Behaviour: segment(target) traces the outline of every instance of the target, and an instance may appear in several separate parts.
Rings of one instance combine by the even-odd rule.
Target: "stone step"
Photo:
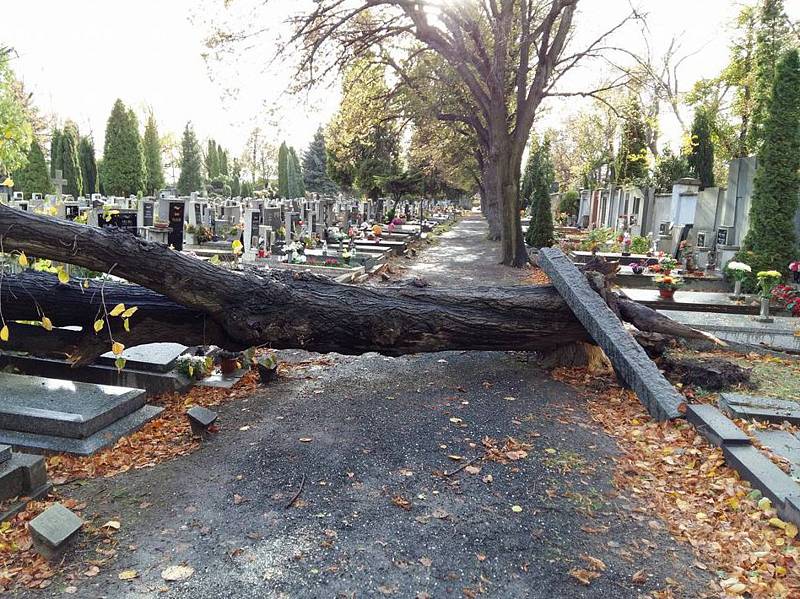
[[[120,438],[135,431],[162,412],[163,408],[157,406],[145,405],[132,413],[128,414],[85,438],[76,438],[0,429],[0,443],[12,445],[15,449],[30,451],[36,453],[67,453],[79,455],[90,455],[105,447],[112,445]]]
[[[800,424],[800,403],[773,398],[761,397],[730,393],[724,393],[720,395],[719,405],[721,409],[736,418],[749,419],[779,424],[785,421],[795,424]]]
[[[13,453],[11,458],[0,465],[0,501],[15,497],[30,496],[40,489],[47,486],[47,476],[43,456],[20,453]]]
[[[81,439],[90,437],[119,419],[145,406],[145,392],[140,389],[92,384],[23,375],[0,373],[0,386],[3,390],[3,401],[0,405],[0,429],[43,435]]]

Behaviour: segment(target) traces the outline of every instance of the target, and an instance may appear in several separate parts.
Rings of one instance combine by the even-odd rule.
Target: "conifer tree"
[[[34,139],[27,154],[27,164],[21,169],[13,174],[12,178],[15,184],[15,189],[23,192],[25,198],[30,199],[32,193],[40,193],[45,194],[52,193],[53,187],[44,155],[36,139]]]
[[[522,179],[520,185],[520,204],[522,208],[526,208],[531,205],[534,189],[538,156],[535,150],[535,146],[532,145],[526,164]]]
[[[637,100],[630,98],[624,112],[624,119],[622,129],[622,137],[619,149],[617,179],[619,183],[641,184],[647,177],[647,145],[645,129],[641,108]]]
[[[103,156],[103,176],[102,181],[105,192],[111,195],[124,196],[139,194],[144,188],[145,176],[145,168],[141,137],[138,128],[138,120],[133,112],[127,109],[122,101],[118,99],[114,105],[106,126],[105,141]]]
[[[753,274],[763,270],[776,270],[787,273],[790,261],[796,258],[797,241],[794,226],[800,190],[800,58],[796,49],[787,52],[779,63],[769,105],[768,116],[764,124],[764,141],[759,150],[750,211],[750,227],[737,259],[750,265]]]
[[[143,150],[146,169],[146,178],[144,190],[146,194],[155,195],[159,189],[164,188],[165,180],[162,162],[162,149],[154,114],[150,112],[146,123],[143,140]]]
[[[234,158],[232,167],[231,190],[231,194],[233,197],[237,197],[241,195],[241,168],[237,159]]]
[[[81,136],[79,146],[79,160],[81,173],[83,181],[84,193],[88,195],[97,193],[97,184],[98,174],[93,140],[89,137]]]
[[[207,147],[205,159],[205,164],[207,176],[209,181],[216,179],[219,175],[219,160],[217,150],[217,144],[213,139],[209,139],[207,143]]]
[[[338,188],[328,175],[327,168],[327,153],[324,135],[321,126],[317,131],[311,143],[303,156],[303,179],[305,187],[308,191],[315,192],[325,195],[332,195],[338,193]]]
[[[305,196],[305,186],[304,186],[302,169],[298,157],[294,148],[290,146],[289,151],[288,167],[289,177],[289,189],[292,198],[301,198]]]
[[[288,174],[289,152],[285,142],[283,142],[279,148],[278,157],[278,193],[280,198],[289,198],[289,192],[290,194]]]
[[[50,176],[55,179],[56,170],[61,170],[61,132],[59,128],[54,128],[52,133],[50,147]]]
[[[68,121],[65,125],[60,138],[60,158],[61,162],[60,166],[63,172],[63,177],[67,181],[65,192],[76,198],[83,194],[83,182],[78,152],[79,142],[79,135],[77,127],[74,122]]]
[[[550,197],[550,190],[555,177],[554,170],[550,156],[549,140],[545,139],[541,144],[534,138],[531,149],[531,157],[528,161],[531,165],[532,190],[531,197],[531,221],[526,236],[526,243],[533,248],[551,247],[554,241],[553,232],[553,224]]]
[[[751,120],[748,132],[748,147],[751,152],[757,152],[765,137],[765,123],[769,115],[769,104],[778,64],[786,50],[791,47],[789,22],[784,10],[784,0],[761,0],[757,19],[751,81]]]
[[[692,150],[688,157],[688,162],[693,175],[700,180],[700,190],[714,186],[714,147],[711,137],[711,127],[707,111],[701,107],[696,111],[692,127],[691,138]]]
[[[202,157],[197,138],[190,123],[187,123],[183,134],[181,148],[181,158],[180,163],[181,173],[177,184],[178,192],[184,196],[196,191],[203,191]]]
[[[226,151],[218,144],[217,149],[217,153],[219,165],[219,176],[228,176],[229,174],[228,156]]]

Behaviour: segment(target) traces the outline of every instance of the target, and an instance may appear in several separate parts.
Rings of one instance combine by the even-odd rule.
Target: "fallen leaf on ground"
[[[180,581],[185,580],[192,576],[194,572],[194,568],[183,565],[176,565],[174,566],[169,566],[161,572],[161,578],[167,581]]]
[[[119,580],[131,580],[137,578],[139,575],[137,571],[132,569],[122,571],[118,575]]]
[[[480,473],[481,469],[480,467],[470,465],[465,468],[465,470],[468,474],[475,475],[476,475]]]
[[[648,576],[645,570],[641,569],[634,573],[631,578],[631,581],[636,584],[643,584],[648,580]]]
[[[607,567],[605,563],[601,560],[589,555],[585,554],[580,557],[588,563],[590,567],[598,571],[605,571]]]
[[[511,508],[512,511],[516,513],[519,513],[523,511],[523,509],[521,506],[517,505],[513,505]]]
[[[94,565],[91,565],[83,574],[87,577],[94,577],[98,575],[100,571],[98,567]]]
[[[392,498],[391,502],[396,506],[401,508],[407,511],[411,510],[412,506],[412,502],[405,498],[400,495],[397,495]]]
[[[425,567],[431,567],[432,563],[431,559],[427,557],[421,557],[418,561]]]
[[[115,520],[110,520],[103,524],[101,528],[106,528],[110,529],[119,530],[121,526],[120,522]]]
[[[594,572],[579,568],[574,568],[568,573],[573,577],[583,584],[588,586],[597,578],[601,575],[599,572]]]

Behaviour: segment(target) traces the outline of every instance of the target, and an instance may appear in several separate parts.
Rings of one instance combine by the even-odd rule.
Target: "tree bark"
[[[159,341],[177,341],[189,345],[217,345],[233,351],[255,346],[353,354],[379,352],[388,355],[450,350],[545,351],[591,338],[552,286],[475,287],[460,289],[405,287],[376,288],[345,285],[308,273],[281,270],[233,271],[140,239],[122,229],[98,228],[16,210],[0,204],[0,239],[6,252],[16,251],[113,274],[137,285],[118,282],[90,282],[87,287],[78,279],[62,285],[53,274],[29,272],[0,278],[0,305],[5,322],[39,320],[46,315],[55,327],[78,326],[80,331],[45,332],[41,327],[13,328],[7,348],[69,354],[74,363],[86,363],[110,348],[110,335],[127,346]],[[677,335],[693,331],[640,306],[627,311],[638,328]],[[130,319],[130,332],[125,331],[120,317],[108,317],[101,334],[95,334],[92,324],[119,303],[139,309]]]
[[[525,246],[521,223],[519,205],[519,180],[521,165],[520,161],[513,159],[510,143],[506,141],[498,141],[487,164],[487,188],[492,190],[498,200],[501,226],[502,263],[509,266],[521,267],[529,263],[530,259]]]

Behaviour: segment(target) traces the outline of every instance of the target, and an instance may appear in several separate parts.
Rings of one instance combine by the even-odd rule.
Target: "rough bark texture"
[[[77,280],[62,285],[54,275],[29,272],[2,278],[1,300],[5,320],[39,320],[45,314],[56,327],[79,326],[82,331],[49,333],[38,327],[14,330],[8,347],[39,350],[44,353],[69,353],[77,364],[89,361],[109,348],[108,326],[96,336],[91,324],[118,303],[139,309],[131,319],[131,332],[124,332],[120,318],[110,318],[114,339],[130,346],[146,342],[177,341],[189,345],[213,344],[234,350],[255,346],[357,354],[374,351],[389,355],[448,350],[515,350],[544,352],[590,338],[553,286],[455,289],[415,287],[375,288],[345,285],[308,273],[288,271],[232,271],[138,238],[121,229],[103,229],[24,212],[0,204],[0,237],[5,251],[24,251],[28,256],[46,258],[116,275],[136,285],[115,282],[91,283],[87,289]],[[642,330],[689,337],[702,334],[664,318],[647,307],[627,307],[620,301],[628,320]]]

